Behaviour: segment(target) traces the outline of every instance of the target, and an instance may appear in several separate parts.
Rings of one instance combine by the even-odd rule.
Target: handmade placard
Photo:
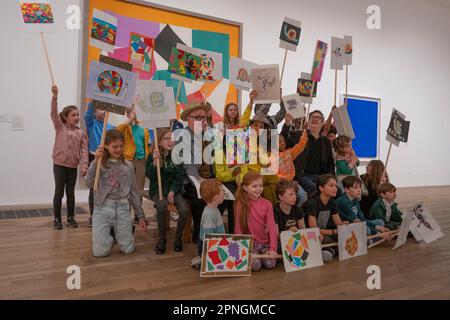
[[[135,110],[137,114],[137,117],[144,127],[151,128],[157,128],[170,127],[170,119],[176,119],[176,115],[175,100],[172,88],[166,86],[166,82],[162,80],[138,80],[136,85],[135,104]]]
[[[100,101],[126,107],[131,107],[135,92],[136,86],[137,74],[125,70],[120,68],[96,61],[92,61],[90,65],[89,78],[87,86],[87,97]]]
[[[367,239],[366,222],[353,223],[348,225],[339,225],[338,228],[339,255],[339,261],[347,260],[348,259],[367,254]]]
[[[407,211],[412,213],[414,216],[410,226],[410,230],[416,239],[418,241],[423,240],[428,244],[444,236],[440,227],[437,223],[432,215],[423,203],[419,203],[414,206],[408,209]]]
[[[28,32],[55,32],[55,20],[54,15],[50,1],[40,0],[31,0],[29,1],[19,2],[19,6],[20,12],[19,18],[23,23],[22,27]]]
[[[129,60],[131,64],[132,64],[134,68],[145,72],[151,72],[151,62],[153,58],[154,43],[154,39],[137,33],[130,33]]]
[[[230,59],[230,83],[239,88],[245,90],[249,90],[252,88],[251,77],[251,69],[259,66],[255,63],[238,58],[234,57]]]
[[[254,101],[256,104],[280,103],[280,85],[279,66],[275,64],[273,65],[264,65],[256,67],[251,69],[252,84],[252,88],[257,92],[257,96]]]
[[[295,52],[299,43],[300,33],[301,35],[301,30],[302,22],[298,21],[291,18],[285,17],[282,24],[280,35],[279,40],[280,38],[280,48],[286,49]]]
[[[94,8],[92,19],[92,25],[90,41],[90,45],[94,46],[101,49],[109,52],[113,52],[115,47],[116,38],[117,32],[117,18],[105,12],[95,9]]]
[[[193,80],[195,81],[199,80],[200,74],[200,68],[202,60],[199,51],[196,49],[192,48],[179,44],[178,44],[176,48],[172,48],[172,52],[169,61],[169,65],[168,69],[171,74],[171,77],[178,80],[190,82]]]
[[[328,44],[319,40],[317,42],[316,49],[314,57],[312,70],[311,75],[311,80],[315,82],[320,82],[322,75],[324,65],[328,46]]]
[[[345,104],[331,111],[334,121],[338,134],[338,135],[342,135],[347,136],[351,139],[354,139],[355,137],[354,131],[352,126],[348,112],[348,108],[346,103],[343,103]]]
[[[399,233],[398,233],[395,245],[392,250],[395,250],[400,247],[405,245],[412,221],[413,220],[415,216],[412,212],[407,212],[403,218],[401,225],[399,229]]]
[[[303,117],[305,116],[305,112],[304,107],[302,103],[301,98],[299,94],[293,94],[291,95],[283,96],[283,101],[286,109],[286,113],[292,114],[291,115],[295,118],[293,119],[298,119]]]
[[[344,51],[343,60],[343,65],[352,65],[353,49],[353,37],[351,36],[344,36],[343,53]]]
[[[404,115],[403,115],[395,109],[393,109],[388,129],[387,130],[387,134],[393,139],[394,139],[399,142],[408,142],[408,138],[409,132],[410,122],[405,120],[405,119]]]
[[[203,81],[210,82],[219,81],[223,79],[222,66],[222,54],[215,52],[201,49],[197,49],[200,55],[201,61],[198,80]]]
[[[331,69],[338,70],[342,70],[343,68],[344,56],[344,39],[335,37],[331,37],[331,56],[330,63]]]
[[[210,234],[206,234],[203,242],[202,259],[200,273],[200,277],[222,277],[251,276],[251,256],[253,248],[253,240],[251,235]]]
[[[313,102],[313,98],[316,97],[317,93],[317,82],[313,82],[311,79],[310,74],[306,73],[301,73],[301,78],[298,79],[297,86],[297,91],[300,97],[302,102],[306,104],[310,104]],[[313,87],[314,87],[312,95],[311,96],[311,91]]]
[[[290,231],[283,231],[280,236],[281,246],[284,265],[286,273],[287,272],[297,271],[324,265],[321,252],[321,243],[319,238],[320,232],[320,228],[311,228],[309,229],[300,229],[294,233]]]

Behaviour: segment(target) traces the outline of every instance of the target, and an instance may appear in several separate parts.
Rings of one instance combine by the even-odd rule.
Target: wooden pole
[[[162,191],[161,175],[160,170],[160,159],[158,159],[156,163],[157,165],[157,178],[158,186],[159,200],[163,200]],[[159,151],[158,143],[158,139],[157,130],[156,128],[153,129],[154,133],[154,146],[156,151]],[[161,154],[160,152],[160,156],[161,158]]]
[[[348,65],[346,65],[346,75],[345,90],[345,98],[348,99]]]
[[[40,32],[41,40],[43,47],[47,63],[47,64],[49,71],[51,79],[52,85],[55,85],[55,82],[54,78],[50,61],[46,44],[44,34],[43,32]]]
[[[102,157],[100,157],[97,162],[96,173],[94,183],[93,190],[96,191],[98,187],[98,183],[100,175],[100,171],[102,166]],[[103,124],[103,128],[102,133],[100,145],[103,146],[104,144],[106,132],[107,124],[108,124],[109,112],[106,112]]]
[[[286,60],[288,51],[289,50],[285,49],[284,59],[283,61],[282,70],[281,74],[280,83],[282,83],[284,73]]]
[[[334,106],[338,105],[337,104],[337,74],[338,72],[336,68],[335,73],[334,89]]]
[[[385,171],[386,173],[388,163],[389,161],[390,156],[393,143],[391,142],[389,146],[387,157],[385,163],[384,173]]]

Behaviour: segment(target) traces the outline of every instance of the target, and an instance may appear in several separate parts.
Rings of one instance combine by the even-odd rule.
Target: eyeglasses
[[[188,118],[192,118],[196,120],[197,121],[206,121],[210,119],[210,117],[206,116],[188,116]]]
[[[310,116],[310,120],[317,120],[321,121],[324,119],[320,116]]]

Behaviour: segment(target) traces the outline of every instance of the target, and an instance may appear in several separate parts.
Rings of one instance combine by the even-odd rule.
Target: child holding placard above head
[[[172,160],[171,154],[174,144],[172,140],[172,133],[168,128],[157,131],[159,151],[155,151],[148,156],[146,167],[146,176],[150,179],[149,194],[150,198],[155,204],[157,215],[157,220],[159,240],[156,245],[155,250],[156,254],[164,254],[166,250],[166,245],[167,239],[166,235],[167,213],[168,215],[167,204],[173,204],[176,206],[179,216],[177,223],[174,246],[174,251],[182,251],[182,242],[183,232],[189,210],[183,196],[183,182],[184,170],[181,164],[174,164]],[[163,200],[159,200],[157,177],[157,166],[156,162],[159,158],[160,164],[161,184]]]
[[[191,265],[194,268],[198,268],[201,263],[201,259],[204,237],[205,239],[205,234],[225,234],[223,219],[217,207],[223,202],[224,198],[222,183],[216,179],[205,179],[200,186],[200,193],[202,200],[206,202],[206,205],[203,211],[200,224],[199,240],[197,244],[197,250],[198,256],[192,260]]]
[[[97,257],[103,257],[109,255],[115,240],[123,253],[128,254],[132,253],[135,249],[135,245],[132,230],[132,224],[130,214],[130,202],[139,219],[142,230],[146,231],[145,216],[141,205],[140,196],[132,163],[124,159],[123,153],[124,147],[124,139],[122,134],[117,130],[113,129],[106,132],[105,139],[105,145],[100,145],[96,153],[95,159],[91,164],[89,168],[86,180],[87,187],[93,188],[98,162],[101,158],[102,164],[98,186],[98,188],[94,195],[95,206],[94,206],[92,239],[93,255]],[[114,230],[115,234],[115,239],[110,234],[111,226]]]
[[[347,221],[351,223],[361,222],[366,221],[367,229],[367,235],[373,235],[378,233],[389,232],[389,229],[385,228],[383,220],[379,219],[367,220],[364,215],[360,208],[358,199],[361,197],[361,186],[362,182],[359,177],[351,176],[346,176],[342,181],[345,193],[336,200],[337,209],[342,220]],[[391,239],[388,235],[385,239]]]
[[[149,154],[149,130],[140,126],[136,118],[136,114],[133,109],[127,109],[126,114],[129,120],[125,123],[117,126],[117,130],[124,135],[124,148],[123,155],[126,160],[131,161],[134,167],[138,186],[140,193],[140,200],[142,205],[143,196],[145,180],[145,174],[146,160]],[[139,223],[139,217],[135,214],[134,222],[135,224]],[[145,224],[149,224],[147,220]]]
[[[366,218],[370,218],[370,212],[373,205],[378,199],[377,191],[378,187],[381,183],[389,182],[389,178],[387,173],[385,169],[384,163],[380,160],[371,160],[366,167],[366,173],[360,176],[368,192],[365,196],[363,193],[360,204],[363,212]]]
[[[53,160],[53,168],[55,183],[55,191],[53,201],[54,223],[53,227],[58,230],[62,229],[61,212],[62,199],[64,195],[64,190],[66,190],[67,206],[67,227],[77,228],[78,224],[75,219],[75,186],[77,178],[77,167],[80,165],[82,177],[87,174],[88,162],[88,146],[86,136],[78,126],[80,116],[77,106],[66,106],[59,114],[57,109],[58,87],[54,84],[51,89],[53,95],[51,103],[51,118],[56,132],[52,156]]]
[[[252,259],[252,271],[259,271],[263,265],[267,269],[272,269],[276,267],[277,244],[277,230],[274,218],[274,214],[272,204],[267,200],[262,198],[263,188],[263,178],[258,172],[250,171],[245,175],[241,184],[236,194],[235,209],[235,216],[236,220],[235,229],[235,234],[249,234],[253,236],[253,254],[267,254],[267,258],[257,259]]]
[[[356,155],[352,147],[352,140],[347,136],[343,136],[341,135],[333,141],[334,148],[336,153],[336,176],[339,183],[341,183],[343,178],[347,176],[356,176],[356,169],[359,165],[359,160]]]
[[[94,106],[92,102],[88,103],[88,108],[84,116],[86,126],[86,130],[88,135],[89,157],[89,165],[95,158],[95,153],[100,143],[103,130],[104,120],[106,112],[102,110],[98,109],[94,110]],[[88,222],[88,226],[92,228],[92,217],[94,206],[93,189],[90,189],[89,196],[89,204],[90,216]],[[114,128],[111,124],[107,124],[106,131]]]
[[[307,220],[309,228],[320,228],[320,233],[323,237],[322,243],[326,244],[336,242],[338,233],[337,226],[349,223],[341,221],[334,199],[337,193],[337,182],[333,175],[320,175],[317,181],[317,187],[318,191],[314,194],[312,198],[305,202],[303,206],[303,210],[308,217]],[[322,249],[322,257],[325,262],[330,262],[337,253],[335,249],[330,247]]]
[[[371,212],[371,217],[374,219],[380,219],[384,222],[386,227],[391,230],[395,230],[399,228],[401,224],[402,220],[402,214],[397,205],[394,201],[396,198],[396,188],[393,184],[389,183],[383,183],[378,187],[377,191],[379,198],[372,207]]]

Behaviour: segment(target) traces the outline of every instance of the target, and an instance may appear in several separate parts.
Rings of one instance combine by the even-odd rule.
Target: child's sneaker
[[[200,256],[196,256],[198,257],[193,258],[191,262],[191,267],[195,269],[199,269],[201,265],[201,258]]]
[[[322,251],[322,257],[324,262],[332,262],[335,252],[332,248],[327,248],[323,250]]]
[[[78,224],[74,218],[75,217],[69,217],[67,220],[66,226],[70,228],[78,228]]]
[[[63,229],[62,222],[61,223],[61,218],[56,218],[55,217],[54,222],[53,228],[57,230],[59,230]]]

